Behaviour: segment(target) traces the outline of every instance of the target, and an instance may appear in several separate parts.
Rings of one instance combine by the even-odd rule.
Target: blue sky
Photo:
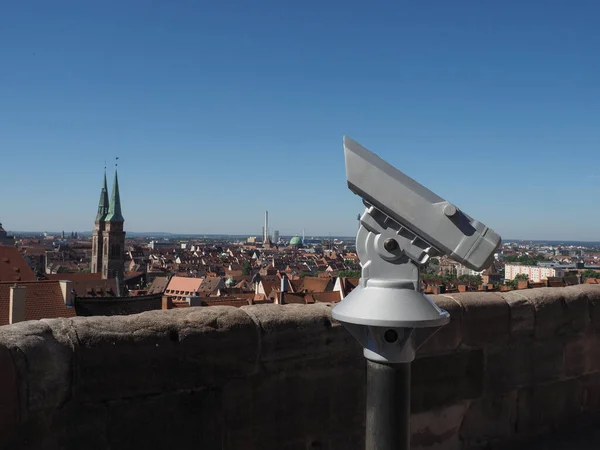
[[[272,228],[287,234],[353,235],[362,203],[346,188],[341,137],[347,134],[507,238],[600,240],[600,50],[600,3],[596,1],[344,1],[94,1],[39,1],[0,2],[0,219],[8,230],[92,230],[106,158],[112,185],[113,159],[119,155],[119,175],[126,230],[195,233],[260,233],[265,208],[269,210]]]

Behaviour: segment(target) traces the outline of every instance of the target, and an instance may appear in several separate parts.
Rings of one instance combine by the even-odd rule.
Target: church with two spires
[[[91,271],[93,273],[101,273],[102,279],[115,279],[122,282],[124,274],[125,254],[125,244],[124,219],[122,215],[117,172],[115,168],[114,182],[110,198],[108,192],[106,174],[105,172],[93,233]]]

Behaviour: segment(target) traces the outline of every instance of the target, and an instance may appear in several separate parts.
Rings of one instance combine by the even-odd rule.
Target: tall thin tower
[[[268,211],[265,211],[265,220],[264,231],[263,242],[266,242],[269,236],[268,221]]]

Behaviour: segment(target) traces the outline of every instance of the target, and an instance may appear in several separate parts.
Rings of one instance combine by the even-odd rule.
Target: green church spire
[[[115,174],[113,187],[110,200],[110,204],[107,215],[105,218],[105,222],[125,222],[121,212],[120,193],[119,195],[118,178],[117,171],[115,168]]]
[[[96,222],[100,222],[104,221],[108,212],[109,206],[107,183],[106,172],[104,174],[104,180],[98,207],[98,212],[96,218]]]

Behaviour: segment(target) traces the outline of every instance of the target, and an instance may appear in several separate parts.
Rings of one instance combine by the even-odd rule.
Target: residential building
[[[546,280],[550,277],[564,277],[564,270],[551,267],[530,266],[524,265],[517,265],[507,264],[505,267],[505,280],[512,280],[519,274],[524,274],[528,276],[529,281],[536,283],[541,281]]]

